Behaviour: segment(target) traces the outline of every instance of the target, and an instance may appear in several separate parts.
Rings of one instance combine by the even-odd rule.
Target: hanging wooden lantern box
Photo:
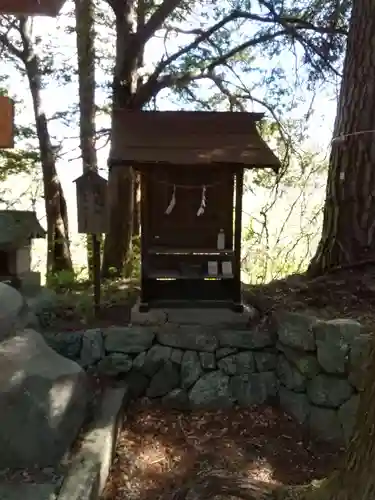
[[[107,192],[107,180],[100,176],[96,171],[88,170],[81,176],[75,180],[76,185],[77,205],[78,228],[78,232],[84,234],[103,234],[107,232],[108,228],[108,215]]]
[[[29,16],[37,15],[55,17],[57,16],[65,2],[65,0],[0,0],[0,13],[4,14],[25,15],[31,15]]]
[[[271,167],[276,171],[279,167],[279,161],[258,134],[255,123],[261,118],[262,114],[209,112],[129,112],[117,109],[113,117],[112,146],[109,164],[110,168],[135,167],[141,174],[141,302],[144,311],[150,307],[229,307],[241,311],[241,229],[243,173],[245,167]]]
[[[6,96],[0,96],[0,149],[14,148],[14,104],[13,100]]]

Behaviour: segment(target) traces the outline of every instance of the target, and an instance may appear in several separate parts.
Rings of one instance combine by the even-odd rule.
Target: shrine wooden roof
[[[259,134],[255,124],[263,117],[263,113],[227,112],[151,111],[130,111],[118,109],[114,111],[111,151],[108,165],[146,165],[155,164],[186,165],[223,164],[221,165],[264,168],[269,167],[277,171],[280,167],[280,161]]]
[[[47,232],[43,229],[38,220],[35,212],[31,211],[13,210],[0,210],[0,247],[9,246],[17,247],[17,246],[21,245],[30,239],[37,238],[44,238]]]
[[[42,15],[54,17],[57,15],[65,2],[65,0],[0,0],[0,13],[3,14],[26,15]]]

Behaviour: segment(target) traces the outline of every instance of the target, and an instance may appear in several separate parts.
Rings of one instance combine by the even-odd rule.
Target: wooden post
[[[235,311],[242,312],[243,308],[241,301],[241,245],[242,223],[242,207],[243,189],[244,173],[243,168],[239,168],[236,172],[235,181],[236,190],[235,191],[235,223],[234,246],[235,254],[234,271],[234,275],[236,286],[240,288],[237,290],[238,298],[238,302],[234,305]]]
[[[76,180],[77,198],[78,232],[82,234],[87,234],[92,243],[93,282],[94,292],[94,312],[97,317],[100,311],[101,301],[101,234],[107,233],[108,223],[107,181],[95,171],[88,170]]]
[[[100,311],[101,303],[101,259],[100,238],[97,234],[93,233],[92,235],[93,259],[93,273],[94,295],[94,308],[95,316],[98,317]]]

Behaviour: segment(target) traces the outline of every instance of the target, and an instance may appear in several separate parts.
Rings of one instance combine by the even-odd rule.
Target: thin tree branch
[[[138,45],[138,48],[144,45],[162,26],[166,20],[173,12],[182,2],[182,0],[164,0],[157,10],[153,13],[149,19],[145,24],[141,30],[137,33],[135,41]]]
[[[286,34],[285,29],[280,31],[265,34],[243,43],[208,63],[205,68],[200,69],[198,72],[188,72],[173,74],[166,74],[159,78],[157,69],[141,87],[135,97],[137,105],[143,106],[152,97],[164,89],[173,86],[182,86],[186,85],[192,81],[209,77],[209,74],[217,67],[226,63],[231,58],[237,54],[249,48],[257,45],[261,43],[267,42],[280,36]],[[193,44],[190,44],[179,51],[180,55],[187,53],[192,49],[188,48]],[[175,57],[177,53],[169,57],[170,60]]]
[[[196,38],[189,44],[159,62],[152,74],[144,84],[139,87],[137,95],[135,97],[136,102],[142,104],[146,102],[167,86],[166,82],[177,81],[176,76],[167,75],[161,78],[160,77],[167,67],[181,57],[197,47],[203,42],[207,41],[210,37],[230,22],[241,19],[256,21],[261,23],[276,24],[282,25],[283,29],[271,34],[269,33],[261,35],[254,39],[247,41],[211,62],[199,75],[194,74],[192,79],[202,78],[203,71],[210,71],[245,49],[267,41],[283,35],[289,35],[301,44],[304,48],[306,52],[310,50],[320,57],[333,73],[339,74],[322,52],[314,45],[305,39],[299,32],[307,30],[322,34],[338,34],[345,35],[347,32],[343,29],[333,30],[332,27],[317,26],[307,21],[288,16],[283,17],[277,14],[275,10],[270,10],[269,2],[261,2],[269,11],[271,15],[266,17],[238,10],[232,12],[226,16],[220,21],[204,31],[200,30],[191,30],[190,34],[197,34]],[[180,75],[180,84],[189,80],[188,75]]]
[[[3,46],[5,48],[13,55],[18,58],[22,60],[23,56],[23,51],[22,51],[16,47],[13,43],[11,43],[8,37],[9,34],[12,29],[15,28],[18,21],[18,17],[8,24],[6,33],[2,34],[0,34],[0,42]]]

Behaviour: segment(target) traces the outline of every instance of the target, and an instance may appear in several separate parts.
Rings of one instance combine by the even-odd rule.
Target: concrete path
[[[55,500],[56,497],[55,492],[56,488],[56,484],[20,484],[4,483],[0,483],[0,499],[3,500]]]

